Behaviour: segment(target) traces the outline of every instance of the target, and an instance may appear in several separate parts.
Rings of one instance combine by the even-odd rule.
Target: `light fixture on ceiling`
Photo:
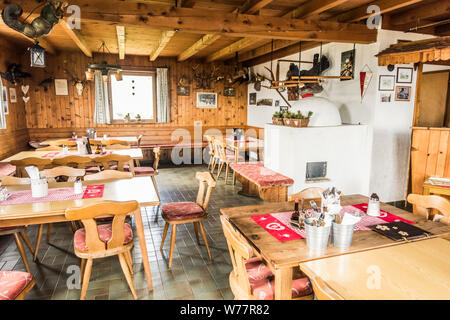
[[[119,65],[111,65],[106,62],[106,49],[110,54],[110,52],[103,41],[98,51],[102,53],[105,59],[100,63],[92,63],[87,65],[87,69],[85,73],[87,80],[94,80],[94,75],[96,70],[100,71],[102,76],[103,82],[108,83],[110,80],[110,75],[113,74],[115,75],[117,81],[122,81],[122,67]]]

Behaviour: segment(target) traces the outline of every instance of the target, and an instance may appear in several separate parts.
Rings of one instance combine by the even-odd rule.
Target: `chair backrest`
[[[82,177],[86,174],[85,169],[79,169],[71,167],[65,166],[59,166],[51,169],[47,169],[43,170],[43,174],[45,178],[46,177],[48,182],[56,182],[56,178],[59,177],[67,177],[67,182],[73,182],[75,181],[77,177]]]
[[[112,165],[117,165],[117,170],[121,171],[125,171],[124,168],[125,164],[129,164],[130,166],[130,170],[134,169],[131,156],[127,155],[109,154],[110,155],[101,156],[94,158],[95,163],[99,163],[103,166],[104,170],[109,170]]]
[[[214,140],[214,136],[212,136],[206,135],[205,137],[207,141],[208,145],[208,148],[210,156],[214,156],[214,143],[213,145]]]
[[[102,140],[102,144],[106,146],[115,145],[128,145],[127,141],[115,139],[105,139],[107,140]]]
[[[153,147],[154,157],[153,168],[155,171],[155,173],[158,169],[160,157],[160,147],[155,147],[154,149]]]
[[[226,161],[226,144],[223,140],[218,138],[214,138],[213,141],[213,143],[214,157],[221,160],[222,161]]]
[[[57,151],[62,152],[63,150],[63,148],[58,146],[50,146],[52,145],[49,146],[36,149],[39,151]]]
[[[210,172],[197,172],[196,175],[196,179],[198,180],[200,185],[199,188],[197,196],[196,203],[206,212],[207,208],[209,204],[209,201],[212,190],[216,185],[216,182]],[[205,192],[206,189],[206,194]]]
[[[303,190],[295,194],[290,195],[288,199],[288,201],[293,201],[296,199],[300,200],[305,199],[321,199],[321,193],[326,190],[324,188],[316,187],[311,187],[309,188],[303,189]]]
[[[93,161],[90,157],[86,156],[79,156],[71,155],[65,157],[57,158],[53,159],[53,165],[62,166],[68,166],[78,168],[84,168],[86,167],[88,163],[92,163]]]
[[[50,167],[52,163],[52,159],[48,159],[33,157],[29,157],[21,160],[14,160],[10,161],[10,165],[16,166],[16,175],[19,177],[27,177],[28,175],[25,170],[24,168],[27,166],[33,166],[37,167],[40,171],[47,167]]]
[[[314,293],[316,296],[318,300],[343,300],[345,299],[336,292],[329,287],[322,279],[322,278],[315,276],[317,277],[311,278],[310,279],[310,280],[312,284]]]
[[[94,139],[89,139],[90,146],[91,145],[95,145],[93,146],[102,145],[104,144],[103,141]]]
[[[113,170],[104,170],[94,174],[86,175],[84,178],[85,181],[103,180],[110,179],[121,179],[132,178],[133,176],[132,172],[128,172]]]
[[[107,145],[107,149],[112,149],[116,150],[123,149],[130,149],[131,147],[130,145],[116,144],[110,144],[112,145]]]
[[[27,185],[31,183],[31,182],[30,178],[20,178],[12,176],[2,176],[1,178],[0,176],[1,185],[4,186],[24,185]]]
[[[137,146],[140,147],[143,136],[142,134],[138,136],[137,139]]]
[[[64,145],[70,147],[75,147],[77,146],[77,142],[76,141],[72,141],[67,139],[64,139],[60,140],[50,141],[49,144],[51,146],[58,146],[60,147]]]
[[[251,290],[245,265],[245,261],[249,259],[253,256],[253,249],[242,236],[242,235],[238,233],[228,220],[224,216],[220,216],[220,218],[223,230],[227,243],[233,267],[234,275],[240,288],[249,296],[251,295]]]
[[[415,206],[414,213],[421,215],[429,219],[431,209],[435,209],[439,211],[444,217],[438,221],[446,224],[450,226],[450,201],[445,198],[435,195],[430,195],[408,194],[407,201]]]
[[[86,234],[86,244],[89,253],[93,253],[112,249],[122,247],[125,239],[124,226],[126,216],[140,209],[137,201],[118,202],[116,201],[106,201],[83,207],[66,209],[65,215],[68,220],[81,220],[85,228]],[[100,240],[96,223],[95,218],[113,215],[112,231],[111,239],[106,244]]]

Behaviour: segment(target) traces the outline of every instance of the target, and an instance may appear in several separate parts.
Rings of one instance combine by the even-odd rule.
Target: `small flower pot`
[[[301,123],[302,121],[301,126],[304,127],[308,127],[310,119],[301,119]]]
[[[301,127],[302,125],[302,119],[291,119],[292,126],[295,127]]]
[[[283,122],[285,126],[291,126],[291,121],[292,119],[287,118],[283,118]]]

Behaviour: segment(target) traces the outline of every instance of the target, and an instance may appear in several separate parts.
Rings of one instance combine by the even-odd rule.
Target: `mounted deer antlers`
[[[193,78],[196,84],[196,89],[211,89],[211,83],[220,81],[224,79],[224,76],[219,73],[220,68],[216,66],[212,66],[212,70],[211,72],[201,71],[203,72],[198,71],[200,65],[195,65],[197,66],[192,67],[193,73]]]
[[[71,80],[77,91],[78,95],[79,96],[81,97],[85,86],[87,82],[87,80],[82,79],[75,77],[66,69],[64,69],[64,72],[71,76]]]

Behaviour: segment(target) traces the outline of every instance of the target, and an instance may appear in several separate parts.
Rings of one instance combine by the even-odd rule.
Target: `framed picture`
[[[379,91],[394,91],[395,85],[395,76],[385,75],[380,75],[379,78]]]
[[[235,88],[231,87],[225,87],[224,90],[224,96],[234,97],[235,95]]]
[[[186,86],[178,86],[177,89],[177,94],[180,96],[189,96],[190,94],[190,87]]]
[[[392,93],[381,93],[380,100],[383,103],[391,102],[392,100]]]
[[[397,69],[397,83],[412,83],[413,73],[413,68],[399,67]]]
[[[2,104],[1,108],[2,107],[3,108],[5,116],[7,114],[9,114],[8,99],[7,92],[7,88],[3,86],[2,85],[2,90],[1,95],[2,93],[2,100],[1,98]]]
[[[355,49],[354,49],[341,53],[341,67],[340,76],[351,77],[351,79],[355,79],[354,78],[354,74],[355,54]],[[350,79],[341,79],[341,81],[350,80]]]
[[[16,89],[14,88],[9,88],[9,94],[10,102],[12,103],[16,103],[17,101],[17,96]]]
[[[273,104],[273,99],[263,98],[265,99],[258,99],[257,104],[257,106],[272,106]]]
[[[398,101],[410,101],[411,87],[409,86],[396,86],[395,95],[395,100]]]
[[[280,101],[281,100],[275,100],[275,107],[279,107]]]
[[[249,96],[249,104],[252,105],[256,105],[256,93],[250,93]]]
[[[216,93],[197,92],[197,108],[217,108],[217,93]]]
[[[55,94],[60,96],[64,96],[68,95],[68,84],[67,79],[55,79]]]

